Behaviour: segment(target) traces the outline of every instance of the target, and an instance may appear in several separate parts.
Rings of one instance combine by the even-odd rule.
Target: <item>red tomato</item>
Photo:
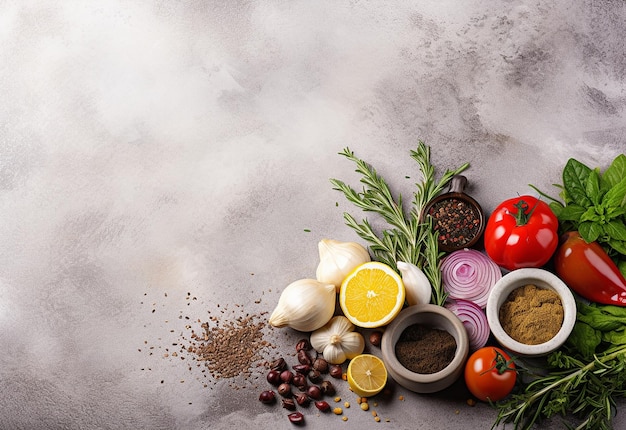
[[[509,395],[515,384],[517,377],[517,373],[515,365],[508,354],[500,348],[487,346],[479,349],[470,356],[466,364],[464,376],[466,384],[471,393],[478,399],[482,401],[490,401],[495,402],[504,398]]]
[[[550,208],[548,204],[532,196],[527,195],[509,199],[501,203],[490,216],[485,229],[484,236],[485,250],[489,257],[500,266],[510,270],[527,267],[541,267],[548,262],[556,249],[558,244],[558,220]]]

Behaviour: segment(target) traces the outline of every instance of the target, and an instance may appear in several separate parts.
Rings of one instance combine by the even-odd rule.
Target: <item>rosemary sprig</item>
[[[430,160],[430,148],[420,141],[416,150],[411,151],[411,156],[419,165],[423,178],[422,183],[417,183],[410,209],[406,214],[403,205],[402,196],[394,197],[387,183],[371,165],[356,157],[349,148],[345,148],[340,154],[356,164],[356,172],[361,174],[362,191],[358,192],[344,182],[337,179],[330,180],[336,190],[341,191],[349,201],[365,212],[372,212],[378,215],[390,226],[377,233],[366,218],[360,222],[348,213],[344,213],[344,220],[362,239],[368,242],[373,258],[386,264],[397,270],[396,263],[402,261],[414,264],[423,269],[433,288],[433,303],[443,305],[446,298],[442,285],[439,261],[442,255],[439,251],[437,238],[430,221],[421,219],[421,213],[426,204],[446,187],[453,176],[460,173],[469,167],[468,162],[454,170],[446,170],[438,182],[435,178],[435,169]]]
[[[576,430],[612,430],[612,418],[615,411],[615,398],[626,396],[626,345],[620,345],[595,356],[590,362],[586,363],[561,351],[557,351],[549,356],[549,364],[557,369],[530,382],[521,393],[514,394],[508,399],[497,403],[498,415],[492,429],[502,423],[514,423],[514,430],[529,430],[542,419],[551,417],[558,414],[562,415],[571,414],[580,418],[581,422],[577,425]]]

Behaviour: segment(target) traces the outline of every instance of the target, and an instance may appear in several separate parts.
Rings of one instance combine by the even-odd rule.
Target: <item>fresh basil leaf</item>
[[[583,313],[579,312],[577,315],[577,321],[579,321],[589,325],[592,329],[603,331],[609,331],[623,329],[626,322],[624,315],[607,312],[603,311],[602,307],[592,307]]]
[[[626,333],[623,329],[619,330],[610,331],[602,333],[602,340],[610,343],[614,345],[622,345],[626,344]]]
[[[602,199],[602,205],[606,207],[626,207],[626,177],[623,177],[619,182],[606,192]]]
[[[557,217],[561,221],[572,221],[579,222],[586,209],[576,204],[571,204],[564,207],[561,206],[558,214],[551,205],[551,208]]]
[[[618,221],[610,221],[603,225],[604,232],[610,239],[614,239],[620,241],[626,241],[626,226],[622,222]]]
[[[612,240],[608,240],[608,244],[612,249],[621,254],[626,256],[626,241]]]
[[[603,232],[603,229],[601,225],[591,221],[580,222],[578,228],[580,234],[585,241],[589,243],[597,240]]]
[[[618,267],[623,276],[626,277],[626,260],[620,260],[617,265],[618,265]],[[624,254],[626,254],[625,252]]]
[[[594,222],[598,222],[602,221],[602,219],[601,215],[597,213],[596,208],[595,206],[591,206],[586,209],[581,215],[579,221],[582,222],[590,221]]]
[[[626,154],[620,154],[615,158],[610,166],[606,170],[602,177],[603,181],[607,183],[611,187],[612,187],[619,183],[622,179],[626,177]]]
[[[568,206],[565,206],[558,202],[550,202],[549,204],[550,208],[557,218],[559,219],[561,218],[560,213]]]
[[[602,315],[608,315],[620,318],[623,318],[626,324],[626,307],[619,306],[613,305],[607,305],[595,303],[588,306],[592,308],[600,311]]]
[[[586,186],[587,180],[591,172],[591,169],[577,160],[570,157],[563,171],[563,182],[564,188],[571,200],[580,206],[587,207],[591,205],[591,201],[586,193]]]
[[[600,203],[602,195],[600,191],[600,176],[599,169],[596,168],[590,171],[587,180],[585,184],[585,194],[591,201],[594,205],[598,205]]]
[[[623,216],[626,212],[626,207],[607,207],[605,211],[606,217],[611,220],[618,219]],[[626,219],[622,219],[622,224],[625,224],[626,220]]]
[[[587,324],[579,321],[577,321],[572,331],[567,340],[567,343],[576,351],[580,353],[583,357],[588,358],[592,357],[601,342],[601,332],[597,331]]]

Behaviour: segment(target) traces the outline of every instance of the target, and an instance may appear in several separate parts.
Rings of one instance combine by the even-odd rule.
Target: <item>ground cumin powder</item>
[[[554,337],[560,329],[563,322],[564,310],[560,298],[557,293],[552,290],[540,288],[531,284],[513,290],[499,310],[499,320],[505,332],[515,340],[523,344],[534,345],[546,342]]]

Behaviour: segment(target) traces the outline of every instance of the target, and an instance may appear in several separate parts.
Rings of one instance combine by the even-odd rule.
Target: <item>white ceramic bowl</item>
[[[529,357],[534,356],[542,356],[554,351],[564,344],[573,329],[576,319],[576,303],[573,295],[570,290],[562,280],[552,273],[544,269],[528,268],[521,268],[506,274],[493,286],[489,296],[486,308],[486,313],[491,332],[502,347],[517,355]],[[505,302],[512,291],[527,284],[532,284],[538,287],[555,291],[559,296],[564,309],[564,318],[561,328],[553,338],[541,344],[531,345],[519,342],[509,336],[502,327],[499,317],[500,306]]]
[[[430,393],[442,390],[453,384],[462,374],[469,350],[469,342],[467,332],[459,318],[450,311],[441,306],[430,304],[418,304],[403,309],[386,328],[382,337],[381,346],[382,357],[389,375],[399,384],[412,391],[420,393]],[[445,330],[453,336],[457,345],[453,360],[445,368],[438,372],[430,374],[421,374],[410,371],[399,362],[395,354],[395,346],[404,330],[413,324],[422,324],[434,328]]]

